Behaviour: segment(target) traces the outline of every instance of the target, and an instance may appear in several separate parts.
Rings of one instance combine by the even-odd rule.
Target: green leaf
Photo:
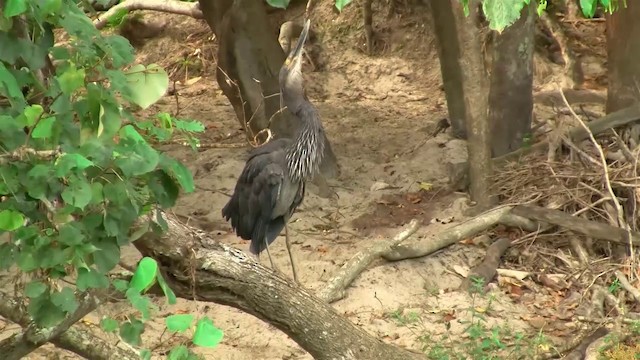
[[[42,296],[32,299],[27,307],[28,312],[39,327],[44,328],[52,327],[59,324],[66,316],[65,312],[63,311],[51,301],[48,293],[44,293]]]
[[[180,333],[186,331],[191,325],[194,319],[194,314],[177,314],[175,315],[171,315],[165,318],[165,321],[167,329],[172,332],[178,332]]]
[[[93,192],[91,187],[87,181],[74,176],[74,179],[69,185],[62,193],[61,196],[65,203],[72,205],[80,209],[84,209],[91,201]]]
[[[0,115],[0,145],[1,143],[4,151],[9,152],[13,151],[24,144],[26,139],[26,135],[22,127],[17,120],[10,116],[4,115]]]
[[[126,73],[129,91],[126,96],[129,100],[143,109],[147,108],[159,100],[166,93],[169,83],[169,79],[167,74],[163,68],[155,64],[151,64],[146,67],[141,64],[134,66]]]
[[[140,321],[136,319],[131,319],[133,320],[123,323],[120,327],[119,335],[122,339],[129,344],[135,346],[139,346],[141,343],[141,335],[144,330],[144,324]]]
[[[120,143],[117,148],[118,153],[114,162],[124,173],[128,177],[138,176],[153,171],[159,163],[160,157],[157,151],[150,146],[132,125],[126,125],[120,130],[119,134],[121,138]]]
[[[126,296],[129,301],[133,306],[136,309],[142,314],[142,320],[149,320],[151,315],[150,311],[152,304],[149,298],[145,296],[140,294],[136,289],[131,288],[126,291]]]
[[[199,133],[204,132],[205,128],[204,124],[202,122],[193,120],[189,121],[175,119],[174,123],[176,128],[183,131]]]
[[[112,282],[113,287],[117,290],[124,293],[125,292],[126,292],[129,286],[129,285],[128,281],[121,279],[114,279]]]
[[[142,359],[143,360],[150,360],[152,355],[152,354],[151,350],[147,349],[141,349],[139,353],[139,354]]]
[[[195,191],[195,186],[193,178],[190,170],[179,161],[168,157],[163,155],[161,159],[161,165],[162,169],[174,178],[180,185],[186,193],[190,193]]]
[[[266,0],[269,5],[276,8],[286,9],[288,6],[290,2],[290,0]]]
[[[75,312],[78,307],[78,303],[75,296],[74,291],[69,287],[64,287],[61,291],[51,293],[51,299],[52,303],[62,310],[67,313],[71,313]]]
[[[118,263],[120,259],[120,248],[116,244],[109,240],[106,239],[95,243],[98,249],[94,254],[93,252],[94,261],[99,271],[105,273],[113,269]]]
[[[5,4],[4,11],[4,17],[10,18],[21,14],[27,11],[28,7],[27,6],[27,0],[7,0]]]
[[[113,67],[117,68],[121,68],[131,63],[135,58],[135,53],[134,49],[130,43],[127,39],[119,35],[111,35],[104,38],[106,45],[109,49],[108,53],[110,54],[113,62]]]
[[[52,135],[53,126],[56,120],[56,116],[52,116],[45,118],[41,119],[36,125],[31,134],[32,138],[36,139],[45,138],[50,138]]]
[[[13,244],[9,243],[2,243],[0,246],[0,270],[6,270],[14,264],[15,260],[15,248]]]
[[[167,301],[169,305],[173,305],[177,303],[177,299],[174,292],[172,290],[168,285],[161,274],[161,273],[158,272],[156,279],[157,279],[159,285],[163,291],[163,292],[167,298]]]
[[[184,345],[180,345],[175,347],[169,352],[168,356],[168,360],[187,360],[189,357],[189,349]]]
[[[336,0],[335,3],[335,5],[339,12],[343,12],[342,11],[346,5],[348,5],[353,0]]]
[[[0,211],[0,230],[7,231],[13,231],[23,226],[25,220],[23,214],[17,211],[7,209]]]
[[[587,18],[591,18],[594,16],[597,6],[597,1],[599,0],[580,0],[580,6],[584,16]]]
[[[76,282],[77,287],[79,291],[84,291],[91,288],[106,288],[109,286],[109,282],[106,276],[94,270],[80,267],[78,270],[78,276]]]
[[[85,237],[81,230],[77,227],[75,223],[66,223],[60,227],[58,240],[62,244],[69,246],[74,246],[82,244],[85,239]]]
[[[68,175],[70,170],[75,168],[83,170],[95,164],[82,155],[75,153],[66,153],[60,157],[56,160],[55,165],[56,176],[60,177],[64,177]]]
[[[24,272],[30,272],[37,269],[39,265],[35,258],[33,253],[31,252],[21,252],[18,257],[17,262],[19,268]]]
[[[104,331],[108,333],[114,332],[119,329],[119,324],[117,320],[108,317],[104,317],[100,322],[100,325],[103,330]]]
[[[62,0],[41,0],[36,3],[36,4],[40,11],[40,15],[47,15],[54,14],[60,10],[62,4]]]
[[[8,70],[2,62],[0,62],[0,94],[5,95],[11,100],[11,105],[19,111],[25,106],[26,106],[26,102],[20,86],[19,86],[17,81],[13,74]]]
[[[161,208],[170,208],[174,206],[179,194],[179,189],[172,178],[163,171],[161,170],[157,170],[150,174],[151,175],[147,184]]]
[[[122,122],[122,118],[119,111],[117,107],[112,104],[102,103],[100,106],[99,118],[99,122],[97,136],[104,136],[108,138],[112,138],[118,131],[121,127]]]
[[[70,95],[76,90],[84,86],[86,74],[85,69],[81,68],[79,69],[73,66],[65,70],[61,75],[57,76],[57,78],[60,88],[65,95]]]
[[[33,126],[43,113],[44,111],[43,107],[38,104],[28,106],[24,109],[23,113],[20,117],[20,121],[22,126],[27,126],[29,127]]]
[[[157,262],[153,259],[149,257],[144,257],[140,261],[132,278],[130,282],[130,287],[141,293],[149,289],[155,282],[158,271],[158,267]]]
[[[214,326],[213,322],[207,317],[203,317],[197,323],[195,332],[193,338],[193,344],[203,347],[207,347],[211,348],[215,347],[222,341],[223,337],[223,331],[220,329]]]
[[[519,19],[521,15],[521,11],[525,4],[524,4],[523,0],[484,0],[482,3],[484,13],[489,23],[489,27],[494,30],[501,32],[507,27],[511,25]]]
[[[24,292],[25,296],[26,296],[30,298],[36,298],[40,296],[45,293],[45,292],[48,288],[46,285],[39,281],[32,281],[25,286]]]

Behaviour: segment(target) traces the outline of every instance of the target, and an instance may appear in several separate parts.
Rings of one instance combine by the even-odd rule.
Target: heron
[[[318,171],[323,158],[325,143],[324,131],[318,111],[309,101],[304,90],[302,72],[303,47],[309,32],[310,19],[306,19],[296,45],[285,60],[279,72],[280,95],[281,103],[301,122],[297,134],[292,138],[280,138],[271,140],[249,152],[248,158],[236,184],[233,194],[222,210],[222,215],[231,225],[236,234],[244,240],[250,240],[250,252],[258,257],[266,249],[273,270],[278,271],[269,252],[269,247],[284,229],[286,246],[291,264],[294,282],[298,283],[296,267],[292,254],[287,223],[305,197],[305,182],[310,180]]]

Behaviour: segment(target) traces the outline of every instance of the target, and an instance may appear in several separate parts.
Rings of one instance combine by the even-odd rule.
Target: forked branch
[[[116,14],[120,11],[125,10],[131,11],[138,10],[148,10],[189,16],[198,19],[204,18],[198,2],[186,2],[174,0],[126,0],[111,8],[107,11],[100,15],[93,22],[97,29],[101,29],[105,27],[109,18]]]

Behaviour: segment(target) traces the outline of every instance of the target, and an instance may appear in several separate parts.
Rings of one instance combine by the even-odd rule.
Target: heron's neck
[[[324,130],[321,123],[319,115],[313,106],[302,106],[294,115],[298,117],[302,124],[294,141],[287,150],[286,157],[291,178],[300,181],[305,181],[309,179],[318,171],[324,152]]]

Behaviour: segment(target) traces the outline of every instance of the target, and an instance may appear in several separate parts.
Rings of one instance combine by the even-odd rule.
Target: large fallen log
[[[349,359],[374,359],[399,360],[426,359],[425,355],[384,343],[357,326],[341,315],[332,307],[309,291],[280,276],[240,251],[219,243],[206,233],[182,224],[173,217],[165,216],[170,228],[166,234],[148,233],[133,243],[142,255],[152,257],[158,261],[169,284],[177,296],[192,300],[194,293],[198,301],[208,301],[226,305],[242,310],[273,325],[285,333],[318,360]]]

